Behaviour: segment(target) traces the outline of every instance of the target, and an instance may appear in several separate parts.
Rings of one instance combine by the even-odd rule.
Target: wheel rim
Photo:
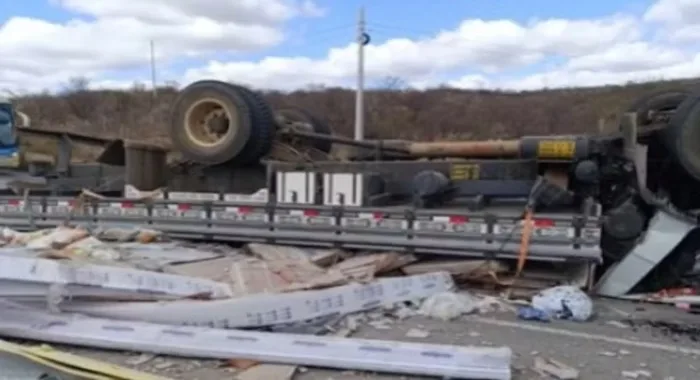
[[[237,115],[235,110],[228,109],[223,102],[213,98],[206,98],[198,101],[190,106],[187,111],[185,117],[185,132],[190,142],[201,147],[212,147],[220,145],[226,141],[229,137],[237,132],[237,125],[235,122]]]

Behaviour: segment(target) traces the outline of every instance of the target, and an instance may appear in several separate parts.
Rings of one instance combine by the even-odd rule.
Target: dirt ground
[[[443,322],[416,316],[402,321],[395,320],[387,326],[362,325],[353,336],[372,339],[387,339],[463,345],[492,346],[510,346],[514,354],[512,364],[514,380],[544,379],[532,369],[535,357],[555,359],[579,370],[579,380],[649,379],[658,380],[696,380],[700,378],[700,332],[674,333],[644,324],[643,320],[674,321],[684,326],[700,325],[700,317],[665,306],[598,299],[596,303],[597,315],[594,320],[586,323],[555,321],[549,323],[518,321],[512,311],[502,311],[485,314],[464,316],[455,321]],[[136,353],[119,353],[71,348],[73,352],[177,379],[202,380],[236,379],[236,371],[218,361],[180,359],[168,357],[153,357]],[[430,379],[426,377],[381,374],[300,367],[295,376],[295,380],[350,380],[371,379],[375,380]],[[430,333],[426,338],[410,338],[405,335],[409,329],[420,329]],[[628,320],[639,321],[630,324]]]

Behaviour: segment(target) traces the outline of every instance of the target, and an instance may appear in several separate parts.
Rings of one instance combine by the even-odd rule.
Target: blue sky
[[[616,0],[591,0],[584,2],[570,2],[551,0],[423,0],[416,1],[382,0],[363,1],[353,0],[319,0],[315,2],[327,10],[326,17],[297,23],[292,29],[308,28],[308,30],[321,32],[353,25],[356,19],[357,9],[364,4],[367,12],[368,22],[400,27],[401,32],[412,32],[417,36],[422,32],[433,32],[456,25],[462,20],[468,18],[499,19],[506,18],[521,21],[526,21],[535,18],[559,17],[564,18],[595,18],[618,12],[641,12],[650,5],[652,1]],[[14,16],[34,17],[56,22],[62,22],[77,17],[88,19],[88,17],[69,12],[55,5],[49,0],[0,0],[1,8],[0,23]],[[326,41],[342,42],[344,38],[338,33],[334,41],[326,31],[329,37]],[[309,52],[316,50],[313,46],[307,46]],[[286,51],[283,46],[278,52]]]
[[[212,60],[223,61],[247,61],[256,62],[270,56],[283,57],[306,57],[321,61],[327,56],[329,49],[346,46],[353,41],[358,8],[364,4],[366,10],[367,28],[375,45],[397,38],[405,38],[417,40],[433,37],[442,30],[453,30],[465,19],[500,20],[509,20],[525,25],[533,21],[553,18],[573,20],[590,19],[602,19],[617,14],[633,15],[639,18],[655,1],[679,2],[675,0],[591,0],[583,2],[567,2],[551,0],[416,0],[407,2],[395,0],[315,0],[316,4],[326,11],[322,17],[295,18],[282,26],[285,38],[281,44],[257,51],[245,53],[213,53],[194,59],[175,56],[159,67],[159,76],[163,79],[180,79],[187,69],[203,67]],[[94,16],[71,12],[58,5],[59,0],[0,0],[0,22],[4,22],[13,17],[23,17],[39,19],[61,25],[75,19],[94,21]],[[551,54],[535,63],[509,69],[508,76],[526,76],[549,70],[572,58]],[[149,75],[148,63],[141,66],[118,70],[102,69],[102,79],[121,81],[148,79]],[[455,71],[440,72],[440,79],[450,80],[460,76],[483,75],[474,67],[466,63]],[[236,0],[220,0],[232,4]],[[138,0],[144,3],[157,0]],[[85,3],[89,0],[72,0]],[[95,52],[97,59],[102,52]]]
[[[316,3],[327,10],[326,16],[320,19],[310,19],[289,27],[290,39],[288,43],[250,58],[259,59],[267,55],[301,55],[319,58],[325,56],[329,47],[346,45],[353,37],[358,10],[361,6],[365,7],[367,27],[374,43],[380,43],[392,38],[404,37],[418,39],[437,34],[441,30],[456,28],[464,19],[510,19],[524,24],[534,19],[556,18],[575,19],[591,19],[605,17],[617,13],[630,13],[641,14],[653,1],[615,0],[592,0],[581,2],[572,2],[552,0],[436,0],[411,1],[387,0],[361,1],[357,0],[320,0]],[[561,60],[557,57],[552,57],[543,62],[514,71],[510,75],[526,75],[543,69]]]

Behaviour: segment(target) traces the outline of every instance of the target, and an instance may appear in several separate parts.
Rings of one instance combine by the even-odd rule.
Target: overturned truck
[[[686,92],[666,92],[643,98],[631,106],[615,133],[597,136],[528,136],[513,140],[481,141],[416,142],[399,140],[357,141],[333,135],[329,127],[301,109],[272,109],[260,95],[244,87],[217,81],[200,81],[182,89],[174,105],[170,124],[171,150],[135,141],[110,141],[99,160],[113,170],[123,168],[123,184],[142,190],[166,189],[164,194],[136,202],[122,198],[144,197],[138,194],[120,194],[121,199],[97,200],[82,208],[79,220],[89,223],[146,223],[178,236],[233,241],[262,241],[352,248],[391,249],[413,252],[540,261],[583,261],[603,267],[598,292],[611,295],[628,293],[645,278],[655,277],[654,287],[675,283],[695,264],[697,214],[700,186],[700,95]],[[66,210],[55,206],[60,197],[37,197],[33,220],[58,221]],[[268,190],[261,196],[246,196],[262,188]],[[348,147],[340,157],[338,147]]]

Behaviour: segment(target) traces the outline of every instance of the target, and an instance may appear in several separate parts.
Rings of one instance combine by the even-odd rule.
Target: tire
[[[275,111],[288,120],[296,122],[304,122],[309,124],[312,126],[313,132],[326,135],[332,135],[332,130],[328,125],[306,111],[296,107],[289,107]],[[332,141],[314,141],[313,147],[325,153],[330,153],[332,146]]]
[[[650,111],[668,110],[677,109],[680,105],[690,94],[688,91],[678,90],[666,91],[654,93],[641,98],[634,102],[627,110],[627,112],[635,112],[639,113],[638,126],[646,126],[652,124],[653,120],[649,116]]]
[[[173,145],[187,160],[202,164],[214,165],[234,160],[244,149],[251,137],[253,119],[250,108],[241,93],[228,83],[218,81],[206,80],[193,83],[181,91],[174,103],[170,128],[170,133]],[[196,132],[198,123],[192,120],[200,120],[204,117],[195,117],[198,111],[214,104],[218,105],[230,117],[227,132],[220,140],[213,144],[197,140]],[[212,102],[208,104],[203,102],[209,98]]]
[[[272,109],[262,96],[255,92],[245,87],[237,85],[229,84],[234,90],[238,92],[245,101],[251,111],[252,123],[251,135],[247,143],[233,164],[241,166],[255,164],[259,163],[261,158],[267,154],[271,150],[275,135],[276,129],[276,125]]]
[[[679,106],[669,121],[669,125],[663,136],[667,148],[671,153],[675,159],[685,170],[689,174],[696,180],[700,181],[700,92],[687,97]]]

